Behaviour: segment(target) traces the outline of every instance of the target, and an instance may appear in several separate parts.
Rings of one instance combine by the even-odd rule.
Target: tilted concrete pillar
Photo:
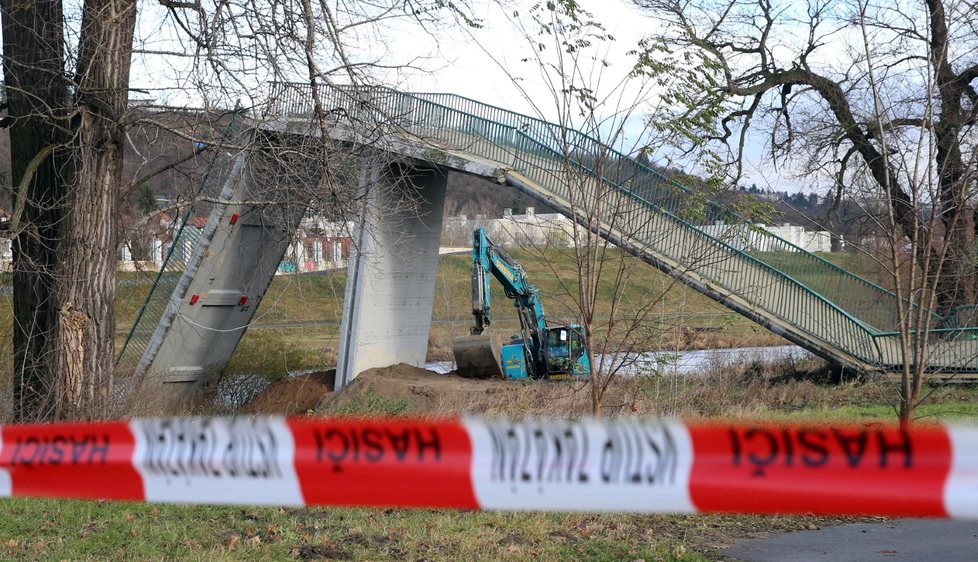
[[[189,392],[222,370],[232,355],[251,321],[300,222],[305,205],[293,202],[299,198],[295,187],[277,184],[263,176],[256,180],[254,155],[244,153],[237,156],[219,196],[221,200],[235,202],[215,204],[204,228],[191,246],[192,252],[162,316],[144,350],[133,345],[132,354],[142,352],[133,374],[133,380],[142,380],[141,401],[148,406],[179,407]],[[246,201],[275,198],[278,205],[250,205]]]
[[[339,389],[366,369],[401,363],[422,367],[425,362],[430,329],[448,172],[439,168],[374,163],[361,170],[360,188],[365,197],[364,211],[354,233],[354,246],[350,260],[338,356],[336,385]]]

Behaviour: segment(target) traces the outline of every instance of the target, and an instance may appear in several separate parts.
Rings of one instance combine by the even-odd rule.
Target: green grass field
[[[673,349],[677,346],[718,347],[779,344],[784,342],[750,321],[720,306],[710,299],[689,289],[635,258],[625,257],[623,262],[624,282],[616,282],[617,263],[610,265],[599,286],[599,302],[596,314],[600,324],[608,319],[612,301],[617,307],[616,314],[620,319],[646,314],[643,335],[645,346]],[[345,280],[345,270],[325,275],[284,275],[276,277],[257,311],[253,329],[245,336],[240,353],[258,342],[260,333],[273,329],[279,337],[318,359],[335,357]],[[441,257],[434,290],[433,323],[429,354],[432,359],[450,359],[451,338],[467,334],[471,322],[471,263],[468,254]],[[528,251],[514,251],[514,256],[525,268],[531,281],[540,291],[548,319],[573,323],[579,316],[576,261],[570,250],[552,250],[545,255]],[[511,300],[505,297],[498,283],[492,283],[493,326],[504,333],[517,331],[518,324]],[[120,308],[120,326],[135,313],[123,314]],[[282,327],[291,324],[315,324],[315,326]]]
[[[683,517],[571,514],[511,513],[467,513],[421,510],[271,508],[152,505],[59,500],[11,499],[0,504],[0,559],[65,560],[417,560],[666,560],[670,559],[703,560],[678,536]],[[652,531],[663,518],[672,524],[670,534]]]

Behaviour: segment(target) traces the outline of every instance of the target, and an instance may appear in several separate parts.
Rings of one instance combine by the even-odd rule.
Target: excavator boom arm
[[[476,319],[476,325],[472,333],[480,333],[491,324],[491,305],[490,276],[495,278],[503,287],[506,295],[513,299],[515,305],[519,310],[522,328],[536,332],[536,338],[543,338],[546,330],[546,322],[538,290],[530,284],[523,268],[500,247],[494,244],[488,237],[482,227],[473,232],[473,267],[472,280],[473,284],[472,299],[473,314]]]

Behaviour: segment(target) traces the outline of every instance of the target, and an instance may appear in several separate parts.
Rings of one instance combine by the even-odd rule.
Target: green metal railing
[[[144,354],[170,300],[170,297],[178,282],[186,265],[186,257],[190,255],[199,235],[198,230],[186,227],[193,211],[189,209],[175,226],[172,241],[164,256],[163,263],[145,299],[138,312],[134,323],[126,337],[116,359],[116,369],[121,373],[130,373],[136,368]]]
[[[658,172],[576,130],[451,94],[409,94],[384,88],[362,88],[341,86],[320,89],[320,106],[338,126],[384,128],[387,132],[408,136],[449,149],[468,152],[512,167],[554,196],[568,203],[599,188],[614,194],[616,201],[601,218],[604,228],[618,233],[621,240],[641,252],[668,261],[702,283],[733,294],[749,305],[792,324],[813,337],[838,348],[873,366],[893,365],[893,357],[886,351],[899,324],[897,295],[767,231],[753,226],[734,212],[666,178]],[[275,116],[309,117],[312,92],[308,84],[278,84],[271,112]],[[934,367],[945,370],[977,370],[978,343],[958,328],[955,351],[937,359]],[[933,325],[940,326],[941,318],[932,314]],[[948,334],[934,332],[944,342]]]

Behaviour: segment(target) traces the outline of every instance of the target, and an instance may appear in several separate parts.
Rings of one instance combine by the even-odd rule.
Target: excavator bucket
[[[502,338],[496,334],[484,333],[483,334],[457,337],[453,341],[453,350],[458,374],[465,377],[474,378],[505,378],[501,360]]]

